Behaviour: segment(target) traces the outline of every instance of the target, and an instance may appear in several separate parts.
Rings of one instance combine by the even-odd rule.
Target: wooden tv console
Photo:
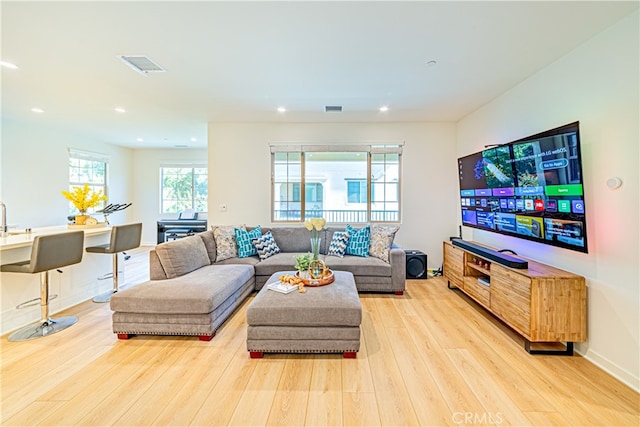
[[[586,286],[584,277],[543,264],[528,260],[528,269],[511,268],[445,241],[443,245],[443,275],[448,279],[448,285],[451,289],[458,288],[493,314],[499,318],[525,338],[525,349],[532,354],[550,354],[573,355],[573,342],[581,342],[586,340]],[[563,342],[567,344],[565,350],[535,350],[530,347],[532,342]]]

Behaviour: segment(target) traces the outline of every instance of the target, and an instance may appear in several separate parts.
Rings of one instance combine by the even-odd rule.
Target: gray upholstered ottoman
[[[306,293],[293,292],[284,294],[263,287],[247,309],[247,348],[252,358],[261,358],[265,353],[343,353],[344,358],[355,358],[360,345],[360,327],[362,316],[361,306],[353,275],[349,272],[334,271],[335,281],[330,285],[318,287],[306,287]],[[279,276],[288,272],[279,272],[274,274],[267,280],[267,284],[276,282]]]

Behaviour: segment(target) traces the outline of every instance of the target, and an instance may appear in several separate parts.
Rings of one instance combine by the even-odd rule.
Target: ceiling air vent
[[[145,56],[132,56],[120,55],[119,58],[126,64],[136,71],[144,75],[151,73],[165,72],[167,71],[154,62],[149,58]]]
[[[342,112],[342,106],[325,106],[325,112]]]

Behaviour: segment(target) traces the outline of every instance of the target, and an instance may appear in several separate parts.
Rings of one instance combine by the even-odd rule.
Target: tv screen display
[[[588,252],[583,184],[580,149],[579,122],[570,124],[511,142],[491,147],[479,152],[458,159],[460,198],[463,225],[483,230],[487,230],[582,252]]]

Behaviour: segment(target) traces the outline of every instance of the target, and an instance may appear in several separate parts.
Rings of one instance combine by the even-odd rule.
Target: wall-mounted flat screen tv
[[[515,141],[490,147],[480,152],[468,155],[458,159],[460,198],[463,225],[578,251],[588,253],[580,144],[579,121]]]

